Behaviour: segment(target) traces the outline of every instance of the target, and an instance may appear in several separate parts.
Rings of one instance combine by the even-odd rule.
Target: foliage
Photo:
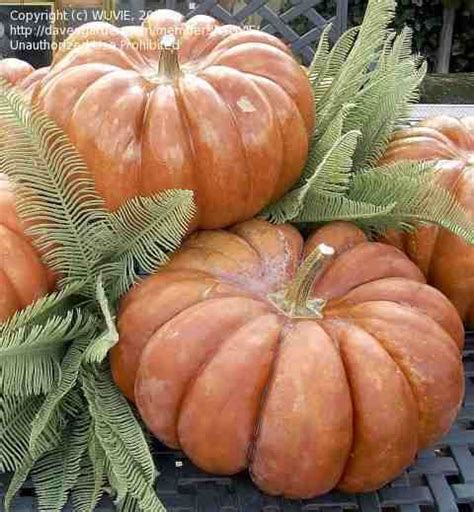
[[[0,86],[0,170],[16,184],[17,210],[30,236],[48,265],[60,278],[58,291],[36,302],[0,325],[0,470],[14,472],[5,499],[6,509],[10,507],[15,494],[28,476],[32,475],[40,511],[60,511],[70,496],[77,511],[92,511],[105,488],[109,491],[120,509],[132,502],[140,510],[154,512],[164,509],[154,491],[155,468],[144,435],[134,413],[111,379],[106,360],[107,351],[119,340],[114,320],[117,301],[138,279],[136,268],[142,267],[149,271],[168,261],[168,254],[180,245],[195,212],[191,192],[170,189],[150,198],[132,200],[115,213],[107,213],[82,159],[65,135],[41,112],[30,109],[15,90],[3,82]]]
[[[451,72],[468,72],[474,70],[474,2],[470,0],[465,1],[457,0],[399,0],[393,26],[399,30],[406,26],[412,27],[414,34],[414,49],[427,58],[430,71],[435,69],[440,33],[443,21],[443,4],[453,1],[458,8],[454,33],[451,66]],[[368,0],[349,0],[349,26],[358,26],[362,21]],[[322,0],[317,5],[317,11],[328,18],[335,15],[337,0]],[[297,19],[305,26],[295,27],[297,31],[307,31],[309,27],[305,21]]]
[[[309,156],[301,178],[296,187],[262,213],[273,222],[319,223],[334,220],[352,220],[369,231],[382,232],[388,228],[411,229],[418,223],[428,222],[440,225],[474,243],[474,224],[452,195],[440,187],[432,173],[422,173],[418,163],[405,163],[403,176],[391,168],[378,167],[378,161],[383,154],[394,128],[408,120],[412,103],[417,100],[420,83],[425,75],[426,65],[420,58],[411,54],[412,32],[406,28],[397,35],[387,27],[395,16],[395,0],[370,0],[361,28],[347,31],[331,49],[328,41],[329,27],[323,34],[309,71],[309,75],[315,99],[315,114],[318,121],[312,138]],[[431,197],[439,200],[426,201]]]

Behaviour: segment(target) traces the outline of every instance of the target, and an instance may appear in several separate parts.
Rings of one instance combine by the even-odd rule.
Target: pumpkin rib
[[[287,327],[285,323],[281,327],[275,347],[276,347],[267,380],[261,394],[252,437],[247,455],[247,467],[250,471],[254,458],[255,450],[259,435],[261,423],[264,412],[265,404],[275,376],[282,343]]]
[[[287,46],[278,38],[264,32],[256,30],[243,30],[238,27],[240,30],[229,36],[223,40],[212,50],[218,53],[222,50],[229,50],[242,44],[253,43],[258,43],[263,45],[267,45],[291,56],[291,53]]]
[[[61,75],[48,76],[42,81],[40,89],[38,83],[35,87],[32,98],[33,103],[37,102],[46,113],[50,113],[52,108],[57,108],[58,102],[58,96],[61,97],[57,92],[58,86],[61,93],[65,83],[71,78],[75,78],[79,74],[79,79],[90,76],[85,72],[90,72],[92,66],[99,67],[94,63],[82,65],[73,66],[62,72]],[[67,108],[61,109],[60,116],[55,117],[56,122],[61,128],[66,129],[73,115],[76,105],[80,104],[90,85],[96,82],[98,78],[94,77],[93,81],[82,83],[83,87],[79,94],[75,95],[67,104],[72,108]],[[121,69],[114,66],[110,66],[107,72],[104,65],[100,67],[101,78]],[[74,82],[75,91],[80,87],[81,82],[75,79]],[[88,68],[83,70],[83,66]]]
[[[241,142],[242,150],[246,163],[246,171],[249,177],[249,189],[246,201],[247,214],[245,214],[245,218],[256,213],[254,208],[248,208],[256,202],[255,189],[259,190],[258,198],[263,192],[267,194],[262,204],[267,204],[275,194],[280,181],[285,175],[283,167],[285,142],[275,107],[271,105],[266,93],[262,89],[252,78],[252,76],[239,70],[226,66],[211,66],[205,68],[199,75],[205,79],[218,93],[227,107],[233,120]],[[233,75],[246,85],[239,101],[243,98],[247,100],[247,96],[250,92],[262,103],[256,107],[252,105],[253,109],[257,108],[263,115],[262,105],[265,105],[266,114],[271,122],[265,124],[273,125],[273,133],[268,134],[268,140],[274,144],[272,151],[268,152],[265,159],[265,172],[261,172],[259,164],[253,164],[255,149],[245,142],[245,134],[248,130],[248,125],[243,125],[236,110],[236,105],[229,104],[229,98],[225,98],[225,87],[219,87],[214,81],[213,72],[220,68],[225,69],[228,75],[227,80]],[[276,154],[275,148],[282,148],[273,166],[268,156]],[[257,156],[260,156],[261,151],[257,151]]]
[[[200,252],[204,252],[209,255],[213,254],[222,257],[241,271],[238,275],[240,279],[248,280],[249,276],[248,267],[248,261],[243,262],[238,259],[234,258],[233,253],[218,249],[215,246],[209,247],[208,242],[210,236],[214,236],[218,233],[223,237],[219,242],[225,247],[229,240],[233,239],[247,250],[253,255],[254,262],[258,267],[258,272],[259,276],[263,276],[263,267],[261,259],[258,253],[251,246],[248,242],[237,234],[227,231],[220,231],[209,232],[205,231],[200,235],[192,236],[186,240],[182,248],[177,254],[179,263],[179,258],[180,252],[184,255],[191,250],[196,250]],[[218,277],[238,285],[239,281],[226,278],[222,272]],[[218,275],[215,271],[211,274],[210,269],[201,270],[214,276]],[[171,268],[174,268],[175,263],[172,263]],[[205,236],[205,240],[201,239]],[[256,278],[256,275],[251,276]]]
[[[205,228],[213,228],[218,227],[214,220],[217,209],[222,208],[224,192],[227,192],[226,209],[221,216],[227,225],[234,219],[238,221],[249,216],[249,212],[242,209],[242,204],[246,203],[251,185],[251,176],[245,160],[245,154],[241,137],[227,104],[217,90],[200,75],[184,74],[180,81],[180,92],[189,124],[189,136],[193,138],[193,144],[197,158],[195,164],[194,172],[201,177],[200,190],[201,202],[207,205],[201,215],[202,223]],[[204,157],[210,146],[210,138],[215,136],[217,147],[222,148],[218,153],[216,148],[213,160],[213,174],[208,173],[207,163]],[[205,117],[204,113],[205,109],[213,109],[213,116]],[[247,191],[246,200],[242,199],[237,192],[243,190]],[[258,211],[255,207],[250,216]]]
[[[284,82],[276,82],[273,70],[268,74],[263,74],[261,69],[258,73],[257,70],[249,70],[249,63],[247,58],[237,66],[232,66],[244,73],[266,78],[276,83],[282,87],[294,102],[304,120],[307,131],[310,133],[313,127],[313,118],[305,114],[308,106],[303,104],[303,99],[298,90],[289,90],[290,87],[295,85],[288,81]],[[260,43],[253,43],[252,46],[255,50],[255,46],[269,54],[269,60],[272,55],[276,58],[276,51],[279,54],[280,60],[285,61],[290,67],[297,68],[298,64],[287,54],[281,52],[278,48],[268,45],[264,45]],[[238,52],[242,53],[252,43],[244,43],[228,50],[212,61],[213,64],[220,64],[226,66],[225,59],[230,60],[235,56],[234,54]],[[308,95],[310,95],[310,88],[308,87]],[[297,70],[302,73],[301,69]]]
[[[327,268],[313,288],[313,295],[322,298],[340,298],[356,285],[359,285],[386,277],[402,277],[425,282],[424,276],[414,263],[407,259],[401,251],[394,247],[375,242],[362,242],[337,255],[332,263]],[[378,266],[368,266],[364,263],[371,259],[376,259]],[[347,278],[342,281],[338,278],[343,275]]]
[[[134,401],[134,386],[142,355],[151,339],[156,335],[158,331],[175,317],[188,311],[198,305],[224,297],[229,298],[238,298],[242,296],[231,291],[227,294],[216,290],[223,286],[217,281],[207,289],[203,295],[185,304],[178,310],[170,311],[164,319],[158,323],[155,321],[153,326],[148,327],[148,323],[140,325],[141,331],[134,331],[132,340],[129,332],[128,319],[134,317],[136,312],[142,312],[148,308],[152,307],[156,309],[156,301],[169,303],[170,295],[170,287],[187,284],[200,283],[199,279],[184,279],[176,283],[172,281],[171,285],[165,285],[160,294],[156,296],[156,288],[152,290],[144,297],[140,298],[138,302],[133,302],[125,309],[120,311],[120,319],[118,325],[119,332],[122,340],[122,344],[113,348],[111,352],[111,358],[113,362],[112,372],[119,387],[129,400]],[[134,358],[129,354],[125,361],[121,353],[127,350],[128,339],[139,352]],[[182,294],[182,298],[189,298],[189,289],[186,294]],[[125,371],[125,379],[121,378],[122,371]],[[251,298],[243,293],[242,297]],[[148,294],[154,296],[148,298]],[[128,326],[123,329],[122,325]],[[139,340],[138,347],[136,341]],[[144,338],[141,343],[140,338]]]
[[[344,311],[347,307],[365,302],[369,296],[371,301],[387,301],[413,308],[436,321],[454,341],[460,351],[464,344],[464,326],[454,306],[442,293],[426,284],[397,277],[389,277],[363,284],[352,289],[340,299],[331,302],[329,309],[325,314],[331,316],[331,312],[337,312],[340,307]]]
[[[192,331],[195,338],[186,337],[186,354],[182,354],[176,362],[180,367],[189,361],[195,364],[197,355],[191,351],[190,344],[195,348],[202,349],[204,343],[213,343],[214,347],[210,347],[209,353],[203,353],[202,359],[196,367],[190,369],[190,374],[185,376],[186,380],[183,384],[174,410],[172,427],[175,431],[176,437],[171,444],[169,438],[165,439],[166,445],[179,447],[179,438],[177,434],[177,428],[181,408],[187,389],[205,363],[210,359],[222,342],[222,332],[217,328],[222,328],[223,321],[230,322],[227,328],[228,332],[234,332],[241,325],[247,322],[249,318],[254,318],[270,310],[265,305],[258,301],[244,297],[233,297],[221,299],[213,299],[199,303],[180,313],[165,324],[149,341],[141,354],[139,369],[135,383],[136,402],[144,419],[151,431],[158,435],[155,428],[147,421],[154,418],[147,413],[143,400],[143,395],[140,390],[146,375],[145,369],[154,356],[161,358],[166,347],[160,340],[167,341],[165,335],[171,329],[189,325],[194,318],[205,313],[209,317],[215,317],[209,312],[214,308],[220,308],[223,300],[228,306],[224,315],[217,316],[204,335],[200,321],[198,331]],[[172,343],[167,343],[171,350],[176,350],[178,343],[184,340],[177,337]],[[241,311],[235,311],[238,304],[245,306],[243,320]],[[166,399],[170,396],[171,391],[167,390]],[[156,389],[152,396],[156,400]],[[187,360],[183,361],[185,355],[189,356]],[[173,369],[173,378],[177,375]],[[230,307],[229,303],[234,304],[234,308]],[[179,375],[182,375],[183,369],[181,369]]]
[[[304,498],[325,492],[337,485],[350,452],[352,441],[352,406],[343,365],[334,342],[319,323],[302,320],[294,323],[291,328],[285,333],[278,360],[276,376],[269,391],[265,405],[254,457],[250,470],[253,481],[265,492],[270,494]]]
[[[377,489],[410,464],[415,456],[417,448],[417,437],[416,428],[418,419],[417,406],[410,386],[406,378],[390,355],[380,343],[364,329],[345,319],[323,320],[323,326],[337,344],[348,381],[353,410],[353,440],[349,456],[337,488],[346,492],[365,492]],[[378,394],[374,405],[368,407],[373,411],[367,411],[367,404],[374,394]],[[381,429],[374,425],[375,419],[383,415],[388,416],[380,422]],[[367,449],[367,444],[371,450],[364,455],[363,451]],[[363,372],[356,368],[363,364]],[[380,390],[381,383],[385,384],[385,389]],[[393,384],[398,377],[398,386]],[[387,406],[387,395],[391,404]],[[391,386],[391,391],[387,392],[386,388]],[[366,390],[361,390],[361,386],[366,386]],[[403,434],[408,438],[398,438]],[[402,398],[403,407],[398,398]],[[398,418],[402,410],[402,419]],[[358,413],[362,409],[362,416]]]
[[[222,94],[211,81],[206,73],[210,71],[212,74],[212,69],[214,66],[209,66],[197,75],[205,81],[216,93],[219,96],[228,112],[233,126],[237,134],[237,138],[244,161],[243,169],[247,177],[247,192],[245,202],[245,211],[247,212],[253,198],[253,190],[255,186],[251,176],[255,175],[251,172],[250,157],[248,151],[243,141],[242,132],[235,113],[230,105],[223,96]],[[252,208],[249,213],[251,217],[255,213]],[[245,74],[236,70],[241,76],[245,77]],[[215,66],[225,68],[230,70],[231,68],[224,66]],[[248,213],[245,213],[245,217],[247,217]]]
[[[271,105],[277,105],[276,116],[276,120],[283,144],[284,148],[282,160],[282,171],[277,181],[271,201],[273,202],[279,199],[284,192],[298,181],[301,169],[306,161],[299,156],[307,154],[309,146],[309,135],[303,118],[300,111],[293,100],[286,91],[286,90],[274,81],[270,80],[265,77],[245,74],[262,90]],[[285,120],[287,125],[291,122],[299,125],[300,137],[299,143],[305,146],[303,150],[294,142],[293,138],[296,134],[296,129],[292,126],[283,126]],[[279,107],[284,101],[291,107],[291,113],[286,115],[283,120]]]
[[[187,453],[190,459],[208,471],[220,474],[234,474],[248,467],[248,456],[258,419],[260,401],[268,380],[280,336],[283,319],[274,312],[269,311],[253,318],[249,318],[231,332],[227,332],[225,336],[191,379],[182,398],[177,421],[180,445]],[[240,439],[245,426],[245,438],[240,440],[240,446],[236,451],[238,460],[233,460],[224,453],[217,457],[215,452],[224,449],[229,439]],[[213,453],[210,461],[206,456],[209,447]],[[247,362],[250,357],[254,364],[252,368],[248,368]],[[229,417],[232,413],[236,419],[229,424]],[[236,443],[231,442],[231,451],[235,451]],[[201,430],[193,419],[194,417],[199,425],[206,424]],[[242,399],[250,400],[243,408]],[[213,432],[212,436],[205,432],[210,428]],[[192,446],[199,445],[197,454]],[[217,411],[218,404],[224,408]],[[246,388],[250,381],[251,387]],[[227,414],[222,414],[225,409]]]
[[[386,302],[372,302],[351,308],[350,313],[351,319],[371,335],[385,348],[409,382],[418,405],[419,416],[418,433],[418,450],[427,447],[444,434],[455,419],[463,397],[464,384],[461,360],[458,349],[453,341],[435,321],[428,317],[417,313],[404,306]],[[422,318],[424,323],[442,332],[444,336],[433,336],[423,338],[425,342],[429,339],[432,346],[429,351],[409,353],[412,349],[419,350],[419,339],[415,338],[411,345],[404,343],[400,336],[401,330],[405,328],[410,316],[414,319],[414,315]],[[446,391],[453,382],[449,382],[441,365],[441,375],[436,375],[435,361],[449,369],[452,373],[451,378],[456,380],[457,390],[451,388]],[[370,311],[380,307],[385,308],[385,312],[390,308],[391,316],[370,316]],[[421,364],[429,365],[426,371],[430,373],[429,382],[416,368]],[[398,311],[403,313],[404,321],[400,320],[397,325],[393,325],[393,314]],[[438,385],[438,392],[427,392],[426,386],[431,386]],[[438,404],[426,401],[434,395],[438,400]],[[436,419],[442,425],[430,425],[431,419]],[[444,391],[443,399],[439,398],[440,390]],[[439,357],[440,347],[444,353],[442,358]],[[384,334],[379,330],[385,329]],[[432,361],[432,357],[439,358]],[[449,357],[449,364],[445,364]],[[390,336],[386,333],[390,330]],[[448,339],[448,343],[443,342]]]
[[[265,250],[269,251],[267,246],[256,246],[259,239],[255,237],[256,232],[252,232],[249,228],[250,226],[260,230],[266,226],[266,222],[259,220],[245,222],[246,228],[242,229],[242,224],[232,227],[229,231],[235,234],[248,243],[251,248],[256,252],[261,262],[263,280],[273,287],[277,284],[281,285],[280,281],[283,279],[293,278],[302,255],[303,249],[303,238],[296,229],[289,225],[275,227],[278,231],[279,236],[278,241],[283,243],[284,251],[284,258],[280,260],[279,265],[273,260],[270,269],[268,264],[269,262],[266,256]],[[294,268],[288,268],[288,262],[296,249],[294,261],[295,263]],[[294,237],[293,247],[288,250],[288,244],[291,244],[290,236]],[[269,269],[274,273],[276,269],[277,275],[269,275]],[[284,267],[282,271],[281,267],[283,263]],[[276,232],[272,229],[271,233]]]
[[[186,139],[188,144],[189,152],[191,169],[196,169],[197,167],[198,158],[192,134],[189,116],[186,106],[186,104],[182,97],[183,93],[181,87],[173,87],[175,93],[176,103],[178,107],[178,113],[185,132],[187,135]],[[192,173],[193,177],[193,198],[199,208],[197,210],[193,222],[200,223],[202,219],[200,218],[202,210],[200,203],[201,193],[201,186],[200,181],[194,177],[196,173]]]
[[[21,301],[19,296],[15,288],[12,284],[8,276],[2,268],[0,268],[0,287],[1,291],[0,300],[0,322],[3,322],[9,318],[17,311],[22,307]]]
[[[48,285],[44,268],[39,257],[30,243],[22,236],[12,231],[0,224],[0,232],[1,248],[0,253],[1,265],[12,286],[18,295],[21,307],[25,307],[48,292]]]

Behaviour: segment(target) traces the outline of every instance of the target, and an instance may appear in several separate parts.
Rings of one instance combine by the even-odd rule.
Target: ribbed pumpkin
[[[17,87],[22,90],[28,99],[30,99],[37,82],[43,79],[49,71],[49,67],[44,67],[36,70],[28,63],[19,59],[13,58],[8,58],[0,60],[0,78],[4,79],[9,83]]]
[[[166,267],[136,287],[123,300],[118,321],[120,339],[110,358],[117,386],[135,403],[149,430],[168,446],[182,449],[196,465],[211,473],[234,474],[248,467],[255,483],[266,493],[291,497],[312,497],[336,487],[349,492],[369,491],[396,477],[413,459],[417,451],[438,439],[452,425],[463,395],[463,376],[460,351],[463,341],[463,325],[454,307],[440,292],[425,284],[422,272],[399,250],[387,244],[369,242],[359,228],[343,223],[330,224],[316,232],[305,243],[297,230],[289,225],[275,226],[253,219],[225,231],[201,231],[190,237]]]
[[[307,155],[308,141],[313,125],[313,100],[308,78],[285,45],[274,36],[255,30],[245,30],[235,26],[221,26],[210,16],[196,16],[187,21],[177,11],[162,10],[152,13],[144,22],[143,27],[120,29],[106,23],[91,23],[81,26],[66,40],[63,48],[56,54],[51,71],[36,91],[34,100],[69,136],[84,158],[109,209],[115,209],[131,196],[146,196],[168,188],[183,188],[195,191],[198,208],[197,224],[206,228],[222,227],[249,218],[286,191],[298,179]]]
[[[452,191],[460,203],[464,206],[474,219],[474,117],[459,120],[444,116],[426,120],[416,126],[396,133],[382,161],[386,163],[403,160],[437,160],[440,173],[440,183]],[[431,226],[422,227],[413,234],[390,233],[387,238],[391,243],[404,250],[423,272],[430,283],[447,295],[457,308],[463,319],[474,325],[474,248],[446,230]]]
[[[13,314],[46,294],[54,286],[54,280],[41,261],[39,256],[29,240],[27,240],[15,209],[14,193],[6,176],[0,173],[0,321],[3,321]]]

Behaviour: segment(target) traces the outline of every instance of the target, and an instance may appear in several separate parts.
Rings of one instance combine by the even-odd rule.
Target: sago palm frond
[[[43,323],[17,329],[4,333],[0,341],[0,393],[8,395],[28,396],[32,394],[36,395],[48,392],[60,376],[60,365],[69,343],[82,336],[90,333],[95,324],[95,319],[91,316],[78,309],[71,309],[63,316],[51,316]]]
[[[0,472],[12,472],[19,468],[23,460],[27,457],[29,449],[29,442],[31,435],[32,422],[42,404],[42,397],[36,396],[32,396],[19,398],[12,395],[0,395]]]
[[[85,363],[100,363],[106,358],[108,351],[119,341],[119,335],[115,323],[115,317],[104,287],[102,273],[97,280],[96,289],[96,299],[103,319],[104,329],[95,339],[91,339],[85,351],[83,359]]]
[[[142,511],[147,512],[156,512],[165,511],[154,490],[154,481],[156,477],[156,472],[151,454],[140,426],[126,400],[111,380],[110,372],[106,365],[102,365],[99,370],[84,370],[83,375],[84,392],[89,405],[89,409],[94,420],[94,431],[118,480],[127,487],[127,492],[137,501]]]
[[[51,421],[58,412],[64,399],[78,383],[78,377],[84,355],[84,351],[90,342],[89,335],[76,339],[69,348],[61,363],[61,367],[60,378],[53,386],[46,396],[32,423],[32,430],[29,445],[29,449],[33,456],[38,452],[38,446],[41,452],[41,446],[42,438],[48,438],[54,434],[55,422]]]
[[[104,244],[113,238],[108,228],[108,218],[103,201],[95,190],[91,176],[82,159],[65,134],[45,115],[36,109],[30,110],[24,99],[4,81],[0,81],[0,116],[3,129],[0,136],[0,172],[6,173],[16,185],[16,194],[18,198],[17,211],[27,227],[26,231],[31,236],[48,266],[60,275],[62,284],[79,281],[87,284],[102,254]]]
[[[82,458],[87,448],[90,434],[91,422],[88,410],[84,408],[82,412],[69,422],[67,433],[57,447],[40,458],[35,465],[32,472],[33,482],[38,501],[39,509],[51,512],[61,512],[69,497],[69,493],[76,483],[80,475]]]
[[[138,280],[138,272],[146,274],[152,273],[161,265],[167,262],[170,253],[178,248],[187,231],[196,211],[191,190],[166,190],[152,197],[140,197],[129,200],[111,216],[112,226],[119,248],[113,255],[114,262],[109,265],[103,265],[104,280],[108,283],[112,283],[114,290],[109,294],[112,301],[128,290],[132,284]]]
[[[75,512],[94,512],[95,508],[103,493],[106,478],[105,465],[105,453],[91,428],[90,435],[87,442],[87,451],[83,456],[79,473],[76,483],[71,493],[71,499]]]
[[[410,162],[404,162],[377,168],[356,174],[353,180],[349,195],[354,200],[366,201],[378,205],[384,205],[391,199],[396,205],[389,216],[380,220],[380,225],[370,226],[381,232],[389,227],[404,228],[413,228],[420,223],[436,224],[463,238],[469,243],[474,244],[474,222],[465,208],[460,205],[452,193],[436,183],[436,172],[426,172],[428,164],[421,164]]]

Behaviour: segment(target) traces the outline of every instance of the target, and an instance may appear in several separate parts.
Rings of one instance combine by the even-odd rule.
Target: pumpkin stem
[[[315,318],[313,317],[322,318],[322,312],[327,300],[315,298],[316,299],[309,299],[315,282],[322,269],[325,262],[335,254],[334,248],[323,243],[317,246],[305,260],[298,271],[294,280],[290,286],[285,290],[272,295],[270,298],[279,308],[292,317]]]
[[[178,57],[178,42],[176,36],[173,34],[166,34],[161,38],[160,45],[160,50],[158,62],[158,76],[172,79],[176,78],[180,73],[180,69]]]

